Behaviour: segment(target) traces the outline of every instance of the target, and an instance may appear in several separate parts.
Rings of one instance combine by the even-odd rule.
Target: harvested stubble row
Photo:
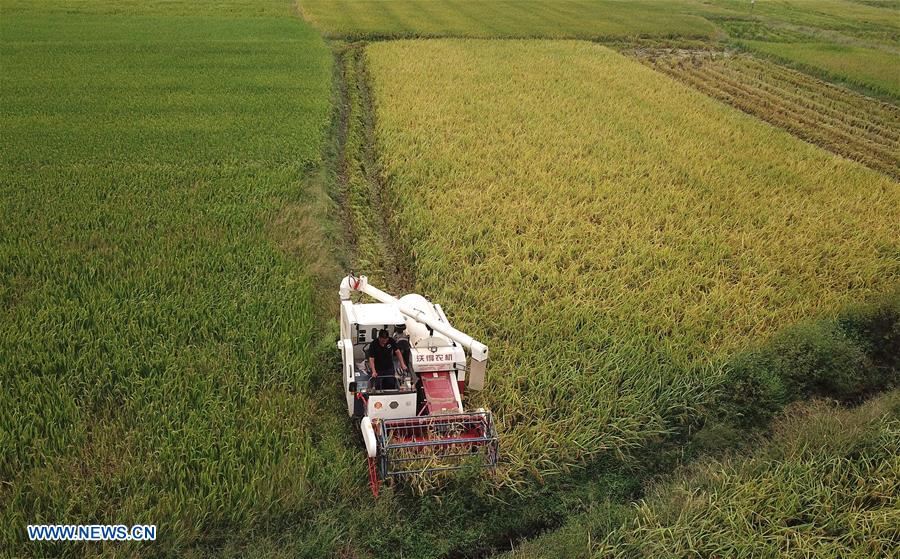
[[[835,79],[889,99],[893,102],[900,100],[900,70],[898,72],[896,43],[874,48],[849,44],[838,44],[817,41],[807,42],[788,42],[744,41],[737,41],[741,47],[767,55],[830,79]],[[896,29],[889,32],[896,36]]]
[[[624,453],[685,419],[717,389],[717,363],[745,344],[759,341],[780,327],[896,285],[900,266],[896,225],[900,218],[900,186],[889,178],[795,138],[599,45],[579,42],[476,41],[440,40],[379,43],[366,49],[377,106],[377,139],[390,194],[395,201],[393,235],[415,259],[417,289],[445,305],[460,327],[481,337],[495,349],[490,390],[475,399],[497,412],[503,445],[502,481],[515,485],[530,472],[540,476],[556,473],[602,452]]]
[[[895,178],[900,178],[900,110],[893,106],[823,82],[770,62],[743,55],[672,52],[641,52],[638,57],[655,68],[714,97],[778,126],[836,153],[855,160]]]

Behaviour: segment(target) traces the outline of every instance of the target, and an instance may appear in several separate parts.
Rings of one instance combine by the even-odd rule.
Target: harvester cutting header
[[[342,374],[349,416],[359,419],[368,458],[370,482],[373,493],[377,496],[381,482],[411,475],[458,469],[469,463],[493,469],[498,461],[498,440],[491,413],[482,409],[472,412],[464,412],[463,397],[467,389],[481,390],[484,386],[488,349],[485,345],[451,326],[441,307],[418,294],[407,294],[398,299],[369,284],[365,276],[348,275],[341,282],[340,338],[338,345],[342,358]],[[353,291],[367,294],[379,303],[353,303],[350,298]],[[467,364],[466,349],[471,356]]]

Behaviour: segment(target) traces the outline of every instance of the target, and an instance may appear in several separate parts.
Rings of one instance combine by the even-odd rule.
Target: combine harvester
[[[498,462],[498,440],[491,412],[482,409],[472,412],[464,411],[462,399],[466,389],[479,390],[483,388],[489,348],[470,336],[452,327],[440,306],[417,294],[409,294],[398,299],[369,284],[365,276],[356,277],[351,274],[343,279],[339,291],[341,300],[340,321],[341,338],[337,344],[342,356],[342,374],[349,416],[358,419],[367,454],[371,489],[376,497],[382,481],[390,481],[408,476],[458,469],[469,463],[493,469]],[[398,359],[393,359],[396,388],[382,389],[373,380],[366,357],[366,347],[375,340],[381,328],[390,331],[409,368],[402,372]],[[365,293],[379,302],[361,304],[350,301],[353,291]],[[465,350],[470,351],[471,359],[468,368]]]

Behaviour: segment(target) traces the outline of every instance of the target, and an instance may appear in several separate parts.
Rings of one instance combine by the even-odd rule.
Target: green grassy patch
[[[762,347],[746,350],[730,359],[723,384],[726,388],[720,400],[719,411],[725,422],[744,430],[765,429],[774,415],[788,403],[815,397],[825,397],[844,402],[851,402],[900,384],[900,370],[896,348],[900,346],[900,294],[895,293],[877,302],[849,307],[832,319],[808,321],[787,327]]]

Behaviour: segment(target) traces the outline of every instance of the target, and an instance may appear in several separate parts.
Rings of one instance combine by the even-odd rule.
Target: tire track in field
[[[338,99],[337,108],[337,188],[346,238],[351,249],[352,272],[369,276],[373,283],[391,292],[407,292],[412,285],[407,246],[395,240],[392,229],[392,202],[378,163],[375,135],[375,115],[368,74],[365,65],[365,43],[336,44],[334,48]]]

